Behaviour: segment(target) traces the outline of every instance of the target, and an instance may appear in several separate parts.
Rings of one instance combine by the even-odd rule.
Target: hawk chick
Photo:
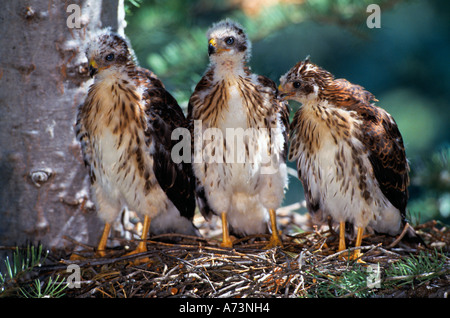
[[[207,218],[213,213],[222,217],[223,246],[233,246],[228,231],[237,236],[273,232],[269,246],[281,245],[276,226],[275,211],[282,202],[287,181],[286,156],[287,152],[288,106],[278,98],[276,85],[271,79],[251,73],[246,64],[250,56],[251,44],[241,26],[233,21],[227,19],[214,24],[207,33],[210,64],[206,72],[196,87],[189,101],[188,115],[191,125],[194,147],[198,141],[203,152],[200,162],[194,158],[193,170],[197,180],[197,203],[203,215]],[[193,129],[197,124],[199,129]]]
[[[376,100],[373,95],[362,87],[351,83],[344,79],[334,79],[332,74],[307,60],[298,63],[280,79],[280,89],[285,99],[291,99],[302,103],[301,108],[297,111],[291,124],[289,160],[297,162],[298,176],[303,185],[308,209],[311,214],[324,218],[331,216],[332,220],[340,223],[340,241],[339,250],[345,250],[345,221],[358,227],[356,245],[360,245],[364,229],[370,228],[377,232],[395,235],[399,233],[405,224],[405,212],[408,198],[409,168],[401,135],[396,123],[390,114],[370,102]]]
[[[96,35],[88,44],[86,54],[89,61],[90,75],[95,77],[84,103],[78,108],[76,127],[76,135],[81,144],[85,162],[89,169],[94,199],[99,217],[107,223],[98,247],[99,254],[104,254],[110,225],[116,218],[124,206],[144,216],[144,226],[142,240],[136,252],[146,251],[145,239],[149,230],[155,234],[169,232],[199,235],[192,221],[195,207],[194,186],[190,165],[185,163],[175,164],[171,158],[171,150],[174,143],[171,139],[171,132],[178,127],[187,127],[187,122],[177,102],[165,89],[161,81],[151,72],[138,66],[129,44],[123,37],[107,29]]]

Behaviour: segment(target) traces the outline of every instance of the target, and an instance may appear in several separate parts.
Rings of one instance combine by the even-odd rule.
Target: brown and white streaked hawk
[[[364,229],[369,228],[380,233],[395,235],[399,233],[405,224],[405,212],[408,198],[409,168],[401,135],[396,123],[390,114],[370,102],[376,100],[373,95],[362,87],[351,83],[344,79],[334,79],[332,74],[312,63],[307,59],[296,64],[280,80],[280,90],[284,98],[298,101],[303,104],[296,113],[290,127],[290,142],[289,161],[297,160],[298,176],[303,185],[308,209],[311,214],[325,218],[331,216],[333,221],[340,223],[340,234],[339,251],[345,250],[345,222],[351,224],[357,228],[356,246],[360,246]]]
[[[214,24],[207,32],[210,65],[203,77],[197,85],[189,101],[188,115],[193,133],[194,149],[196,141],[202,142],[198,148],[202,153],[199,158],[194,154],[193,170],[197,180],[197,204],[202,214],[207,218],[213,213],[222,217],[223,246],[233,246],[228,232],[238,236],[273,232],[268,247],[281,245],[276,223],[275,212],[282,202],[288,179],[286,165],[289,112],[287,104],[278,98],[276,85],[271,79],[251,73],[246,64],[250,57],[251,45],[241,26],[233,21],[227,19]],[[196,124],[199,129],[193,129]]]
[[[161,81],[152,72],[138,66],[127,40],[106,28],[88,43],[86,54],[89,61],[90,76],[96,76],[84,103],[77,111],[76,134],[81,144],[85,162],[89,169],[94,199],[99,216],[106,224],[97,250],[103,256],[111,224],[116,218],[125,205],[145,218],[141,241],[136,252],[146,251],[145,241],[149,230],[156,234],[170,232],[198,235],[198,231],[191,221],[195,210],[194,181],[189,163],[175,164],[171,158],[171,150],[175,141],[171,141],[171,132],[178,127],[187,127],[187,121],[181,109],[174,98],[166,91]]]

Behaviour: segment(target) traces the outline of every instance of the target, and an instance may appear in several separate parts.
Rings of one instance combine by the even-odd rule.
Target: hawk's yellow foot
[[[222,241],[221,246],[230,248],[233,247],[233,243],[231,240],[229,233],[228,224],[227,220],[226,213],[222,213],[221,215],[222,223]]]
[[[339,248],[338,251],[339,252],[346,250],[345,239],[345,222],[340,222]],[[356,249],[351,256],[343,254],[342,258],[344,259],[357,260],[358,263],[366,263],[359,258],[363,255],[359,249]],[[357,236],[356,240],[355,247],[357,247],[361,246],[363,234],[364,232],[364,228],[360,227],[358,227],[357,232]]]
[[[264,248],[269,249],[275,247],[282,247],[283,245],[278,232],[276,220],[276,214],[275,210],[271,209],[269,211],[270,217],[272,234],[269,243]]]
[[[105,257],[105,253],[106,247],[107,242],[110,231],[110,225],[109,223],[105,223],[104,229],[102,233],[102,235],[97,246],[95,254],[95,257]],[[70,260],[82,260],[87,258],[81,255],[74,253],[70,256]]]
[[[109,223],[105,223],[104,229],[101,237],[97,247],[96,255],[101,257],[105,257],[105,254],[106,246],[111,227]]]
[[[359,247],[361,246],[364,229],[365,228],[359,227],[358,227],[356,240],[355,247]],[[362,254],[360,249],[358,249],[354,251],[352,258],[354,260],[356,259],[358,263],[366,263],[359,258],[364,254]]]
[[[338,252],[340,252],[346,249],[345,236],[345,222],[340,222],[339,235],[339,245]]]
[[[150,217],[146,216],[144,218],[144,222],[141,236],[141,240],[138,245],[136,249],[126,254],[126,256],[132,255],[145,252],[147,251],[147,237],[150,227],[151,221]],[[140,258],[130,262],[134,265],[151,262],[149,261],[151,260],[147,257],[143,258]]]

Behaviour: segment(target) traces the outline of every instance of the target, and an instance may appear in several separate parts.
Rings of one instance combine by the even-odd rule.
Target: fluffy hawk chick
[[[78,108],[76,127],[76,135],[81,144],[85,162],[88,167],[97,211],[101,219],[105,221],[106,225],[98,247],[98,252],[103,256],[110,229],[110,223],[114,221],[124,206],[144,217],[142,240],[135,252],[146,251],[146,239],[149,230],[155,234],[173,232],[194,235],[198,235],[198,231],[192,222],[195,208],[194,181],[190,165],[185,163],[175,164],[171,157],[171,150],[175,141],[171,141],[171,132],[178,127],[187,127],[187,121],[181,109],[174,98],[166,91],[161,81],[151,72],[138,66],[127,40],[107,29],[94,36],[87,46],[86,54],[89,61],[90,75],[95,77],[84,103]]]
[[[202,214],[208,219],[212,213],[221,216],[223,235],[222,245],[228,247],[233,246],[229,233],[238,236],[272,233],[268,247],[282,245],[277,229],[275,212],[282,202],[287,181],[287,170],[286,166],[289,111],[287,104],[279,99],[276,84],[266,77],[252,74],[246,65],[250,55],[251,45],[241,26],[228,19],[214,24],[207,32],[210,65],[195,89],[189,101],[188,116],[191,125],[194,148],[193,170],[197,181],[196,191],[197,203]]]
[[[290,141],[289,160],[297,162],[298,176],[303,185],[308,210],[313,215],[325,218],[331,215],[332,221],[340,223],[340,236],[339,251],[345,250],[345,222],[351,224],[357,228],[356,246],[360,246],[364,229],[371,229],[377,232],[393,235],[399,234],[405,224],[405,211],[408,197],[409,169],[402,138],[396,123],[390,114],[370,102],[376,100],[373,95],[362,87],[351,83],[344,79],[336,79],[327,71],[310,62],[308,58],[298,63],[281,78],[279,88],[283,98],[298,101],[303,105],[296,113],[290,127]],[[357,251],[356,258],[361,254]]]

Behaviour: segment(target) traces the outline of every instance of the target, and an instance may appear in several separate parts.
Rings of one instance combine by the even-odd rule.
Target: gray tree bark
[[[62,1],[40,0],[27,1],[21,0],[7,0],[2,2],[0,13],[0,222],[0,246],[22,245],[26,242],[40,243],[49,248],[73,248],[73,243],[64,236],[85,243],[94,244],[101,234],[102,226],[89,199],[89,182],[73,127],[75,120],[77,106],[83,102],[91,82],[87,74],[83,43],[87,33],[108,26],[122,34],[124,25],[123,0],[80,0]],[[73,20],[75,11],[66,12],[69,4],[77,4],[82,12],[79,20]],[[80,22],[79,28],[72,26],[70,22]]]

